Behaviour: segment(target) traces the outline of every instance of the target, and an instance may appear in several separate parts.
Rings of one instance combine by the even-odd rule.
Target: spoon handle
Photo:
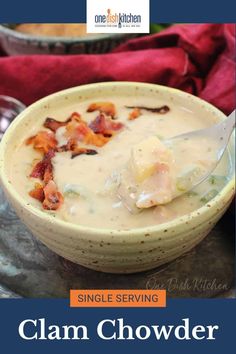
[[[235,126],[235,109],[225,120],[212,127],[210,131],[209,137],[211,137],[218,140],[218,148],[219,152],[218,159],[218,161],[223,154],[223,153],[227,145],[231,135]]]
[[[226,134],[225,138],[229,138],[232,132],[235,127],[235,109],[221,124],[222,128],[222,132],[225,136]]]

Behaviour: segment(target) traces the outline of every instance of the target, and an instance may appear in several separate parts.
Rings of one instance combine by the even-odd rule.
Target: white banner
[[[149,33],[149,0],[87,0],[87,32],[90,33]]]

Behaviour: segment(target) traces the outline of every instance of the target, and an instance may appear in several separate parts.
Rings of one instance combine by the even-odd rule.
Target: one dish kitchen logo
[[[102,27],[108,26],[112,27],[117,26],[122,29],[122,26],[130,27],[131,26],[135,26],[140,27],[141,25],[142,18],[141,14],[126,13],[122,13],[112,12],[112,10],[111,9],[107,9],[107,13],[106,15],[98,14],[100,15],[95,15],[94,19],[95,23],[95,26]]]
[[[87,32],[90,33],[149,33],[149,0],[142,0],[142,2],[122,0],[117,1],[113,0],[105,0],[101,1],[93,0],[87,0]]]

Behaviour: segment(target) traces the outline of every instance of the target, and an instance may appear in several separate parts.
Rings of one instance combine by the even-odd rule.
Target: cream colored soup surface
[[[159,104],[151,98],[143,97],[138,98],[118,97],[109,97],[109,101],[116,104],[118,120],[125,124],[125,128],[116,134],[107,144],[100,148],[96,148],[98,155],[81,155],[71,160],[71,152],[57,153],[53,160],[54,180],[59,190],[64,196],[64,204],[56,211],[44,211],[54,213],[56,217],[72,223],[98,228],[124,229],[125,230],[163,223],[190,212],[200,207],[211,199],[223,186],[229,173],[229,164],[228,157],[224,156],[223,160],[214,172],[214,176],[200,185],[191,192],[185,194],[168,204],[154,207],[132,214],[124,206],[117,196],[116,191],[109,187],[109,177],[125,165],[130,157],[131,148],[136,144],[149,137],[155,135],[160,139],[168,138],[182,133],[207,127],[215,123],[208,118],[195,116],[196,114],[180,106],[168,104],[170,111],[165,114],[151,113],[143,110],[141,116],[134,120],[127,120],[130,110],[124,106],[142,106],[155,107]],[[31,198],[28,194],[35,184],[35,179],[28,177],[32,169],[32,161],[41,155],[30,146],[26,146],[24,142],[26,138],[43,128],[39,126],[34,126],[31,132],[27,132],[24,138],[17,148],[11,163],[10,179],[19,193],[31,204],[43,210],[40,202]],[[97,116],[98,112],[87,113],[86,109],[92,101],[90,100],[71,107],[61,111],[58,115],[53,117],[60,120],[65,120],[69,113],[76,111],[82,115],[83,119],[90,122]],[[63,137],[64,127],[57,131],[56,138],[61,145],[65,142]],[[183,163],[188,160],[188,151],[184,151]],[[79,195],[67,192],[72,188],[76,189]],[[99,101],[108,101],[106,97],[100,97]],[[203,149],[208,150],[207,142]]]

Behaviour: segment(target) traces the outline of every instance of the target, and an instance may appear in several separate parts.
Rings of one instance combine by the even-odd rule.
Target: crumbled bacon
[[[51,180],[53,180],[53,169],[52,162],[50,161],[47,166],[44,173],[43,180],[46,184],[47,183]]]
[[[31,171],[30,177],[42,179],[40,180],[43,180],[43,178],[46,168],[47,165],[43,160],[39,162],[34,166],[32,173]]]
[[[51,210],[56,210],[60,207],[63,202],[63,198],[62,194],[58,191],[55,182],[51,179],[44,187],[40,184],[36,183],[34,189],[28,193],[33,198],[41,202],[43,206],[44,209]]]
[[[69,139],[82,141],[85,135],[89,132],[89,128],[87,125],[87,123],[82,121],[78,123],[79,122],[72,120],[74,121],[70,121],[66,126],[66,129],[65,136],[69,138]]]
[[[46,119],[44,123],[44,127],[49,129],[54,132],[56,132],[57,129],[61,127],[66,125],[68,123],[66,122],[61,122],[56,120],[52,118],[46,118]]]
[[[44,123],[44,127],[52,131],[42,131],[26,140],[27,145],[32,144],[34,149],[43,153],[43,159],[36,163],[29,177],[37,178],[44,182],[41,184],[35,184],[35,188],[29,192],[29,195],[42,203],[43,208],[47,210],[57,210],[63,202],[63,195],[59,192],[55,183],[53,180],[53,167],[51,159],[55,156],[55,152],[72,151],[71,159],[82,154],[93,155],[99,153],[95,150],[77,145],[81,142],[86,145],[93,145],[99,147],[101,147],[108,142],[115,132],[123,128],[123,124],[112,120],[115,116],[116,112],[114,103],[108,102],[97,102],[89,106],[87,111],[92,112],[97,110],[100,111],[100,115],[92,121],[90,125],[82,119],[79,113],[73,112],[64,122],[51,118],[47,118]],[[68,140],[64,146],[59,146],[55,136],[56,131],[61,127],[65,127],[64,137]]]
[[[36,134],[37,135],[31,137],[26,140],[26,145],[28,145],[32,144],[35,150],[45,153],[52,149],[55,149],[57,145],[57,141],[55,137],[55,134],[50,132],[44,131],[40,131],[40,132]]]
[[[137,108],[141,110],[145,110],[153,113],[165,114],[169,112],[170,110],[170,108],[166,105],[158,107],[156,107],[137,106],[127,106],[125,107],[131,109],[135,109]]]
[[[109,118],[110,117],[105,117],[104,114],[101,114],[95,118],[89,125],[93,132],[97,134],[101,134],[105,136],[112,136],[114,131],[120,130],[124,125],[120,122],[116,122]]]
[[[83,141],[86,136],[90,133],[90,129],[87,124],[88,123],[82,122],[78,124],[75,128],[75,135],[79,141]]]
[[[61,193],[59,192],[55,183],[52,179],[51,181],[48,182],[44,188],[44,194],[45,198],[43,202],[43,208],[47,210],[56,210],[60,207],[63,202],[64,199]]]
[[[81,121],[81,117],[79,113],[75,112],[73,112],[67,120],[63,122],[61,121],[57,121],[56,119],[50,118],[46,118],[45,122],[44,123],[44,127],[48,128],[49,129],[54,132],[61,127],[65,126],[70,122],[74,120],[75,121],[79,122]]]
[[[111,102],[98,102],[90,104],[87,110],[87,112],[93,112],[98,110],[101,113],[103,113],[114,118],[116,114],[116,110],[115,105]]]
[[[44,198],[44,193],[43,186],[41,184],[37,183],[35,184],[35,188],[29,192],[29,195],[33,198],[41,202],[41,203],[43,202],[45,197]]]
[[[77,148],[73,150],[71,157],[72,159],[78,156],[83,154],[90,155],[95,155],[99,153],[97,151],[92,149],[82,148],[77,147]]]
[[[37,178],[38,178],[45,181],[45,182],[53,178],[52,173],[52,167],[51,160],[54,156],[55,154],[54,150],[49,150],[44,156],[42,160],[35,165],[32,172],[31,171],[30,177]],[[49,178],[49,174],[50,176],[52,178]]]
[[[142,114],[139,108],[135,108],[129,113],[128,120],[134,120],[136,119]]]
[[[92,129],[88,126],[86,122],[81,121],[80,123],[72,122],[68,123],[66,127],[66,130],[65,135],[69,140],[73,142],[72,147],[79,141],[84,143],[87,144],[94,145],[98,147],[100,147],[107,143],[109,139],[100,134],[95,134]]]
[[[105,145],[110,139],[109,137],[106,137],[101,134],[96,134],[91,130],[84,138],[83,142],[86,144],[91,145],[93,145],[97,147],[101,147]]]
[[[73,151],[77,146],[78,144],[77,145],[77,140],[75,139],[70,138],[65,145],[63,145],[57,148],[57,152]]]

